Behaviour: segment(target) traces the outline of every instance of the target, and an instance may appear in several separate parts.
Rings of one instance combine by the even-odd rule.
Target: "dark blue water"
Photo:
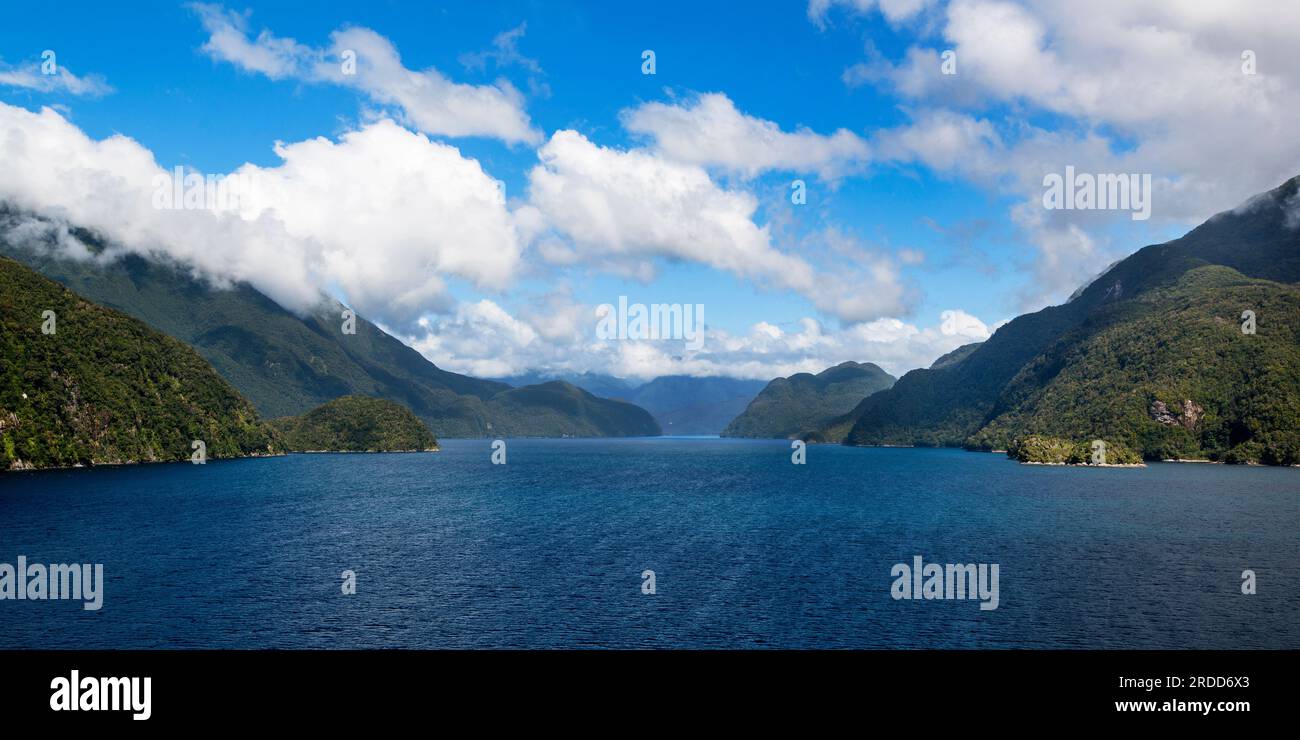
[[[809,447],[807,465],[791,465],[789,443],[711,439],[511,440],[507,466],[491,466],[489,441],[447,441],[439,454],[297,455],[284,458],[0,475],[0,562],[101,562],[105,569],[104,607],[93,613],[70,601],[0,601],[0,647],[287,648],[429,647],[906,647],[1300,648],[1300,470],[1164,464],[1141,469],[1074,469],[1020,466],[998,455],[945,450]],[[929,563],[999,563],[999,609],[981,612],[978,600],[894,601],[890,568],[919,554]],[[340,572],[357,572],[357,594],[342,595]],[[1256,595],[1241,594],[1241,572],[1257,573]],[[655,570],[657,594],[643,595],[641,572]]]

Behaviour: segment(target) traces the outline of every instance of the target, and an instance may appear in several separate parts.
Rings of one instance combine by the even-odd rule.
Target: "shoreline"
[[[287,455],[300,454],[412,454],[417,453],[440,452],[441,448],[436,446],[432,448],[416,449],[374,450],[300,450],[290,451],[286,453]]]
[[[1148,467],[1146,463],[1126,464],[1103,464],[1081,463],[1049,462],[1027,461],[1016,461],[1021,465],[1050,466],[1085,468],[1143,468]]]
[[[187,458],[174,460],[132,460],[97,463],[39,467],[33,466],[13,466],[0,471],[0,476],[9,473],[32,473],[48,471],[66,471],[86,469],[115,468],[138,466],[176,464],[197,464]],[[277,458],[297,454],[404,454],[441,452],[439,447],[414,450],[328,450],[292,451],[269,453],[255,453],[231,457],[208,457],[206,462]]]
[[[394,450],[301,450],[267,453],[261,452],[233,457],[209,457],[208,461],[221,461],[283,457],[300,454],[412,454],[442,452],[441,446],[436,444],[433,448]],[[114,468],[141,465],[152,465],[193,463],[188,459],[171,460],[136,460],[40,467],[10,467],[0,471],[0,477],[7,473],[20,473],[101,468]],[[848,445],[832,442],[806,442],[811,445],[838,445],[847,447],[901,449],[959,449],[967,452],[1005,454],[1004,450],[972,449],[958,446],[882,444],[878,445]],[[1032,461],[1021,462],[1008,458],[1022,465],[1093,468],[1147,468],[1149,463],[1095,465],[1087,463],[1042,462]],[[626,439],[653,439],[664,438],[671,435],[660,435],[655,437],[516,437],[531,440],[560,439],[609,440]],[[1228,465],[1225,461],[1200,459],[1174,459],[1170,458],[1152,462],[1176,464]],[[715,439],[768,441],[768,438],[729,437],[697,435],[673,435],[674,439]],[[1259,467],[1300,468],[1300,465],[1267,465],[1257,462],[1239,463],[1243,467]],[[476,441],[490,438],[486,437],[445,438],[448,441]]]

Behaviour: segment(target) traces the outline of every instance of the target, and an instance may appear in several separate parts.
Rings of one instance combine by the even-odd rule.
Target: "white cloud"
[[[468,69],[484,70],[490,60],[496,67],[504,67],[516,65],[536,74],[544,72],[536,59],[523,55],[518,49],[518,41],[526,34],[526,22],[496,35],[493,40],[491,49],[485,51],[461,54],[458,60]]]
[[[942,312],[939,326],[921,327],[891,317],[831,331],[813,318],[803,318],[787,329],[761,320],[740,336],[709,328],[701,350],[686,352],[682,341],[600,340],[595,333],[596,315],[593,306],[568,305],[581,310],[569,333],[539,339],[537,312],[527,311],[528,318],[517,318],[494,302],[482,301],[460,306],[454,314],[422,321],[421,333],[408,338],[409,343],[440,367],[486,377],[502,377],[534,370],[559,374],[593,372],[643,380],[665,375],[722,376],[767,380],[800,372],[818,372],[845,361],[873,362],[897,376],[911,369],[925,366],[961,345],[986,340],[991,332],[983,321],[957,308]]]
[[[845,72],[846,83],[881,83],[918,106],[913,123],[874,137],[877,160],[913,161],[941,174],[955,174],[1017,199],[1011,218],[1038,251],[1028,307],[1060,299],[1110,261],[1178,229],[1197,224],[1219,210],[1279,184],[1300,171],[1300,144],[1289,123],[1300,117],[1300,5],[1284,0],[1261,0],[1236,4],[1097,0],[1085,14],[1069,0],[954,0],[944,9],[937,39],[910,47],[897,64],[874,58]],[[1067,164],[1088,173],[1150,173],[1153,179],[1152,220],[1144,225],[1131,223],[1125,211],[1031,211],[1041,198],[1044,174],[1062,171]],[[957,75],[941,74],[939,52],[955,50]],[[1249,50],[1256,56],[1256,74],[1244,74],[1242,54]]]
[[[1012,129],[1031,112],[1042,111],[1066,117],[1080,125],[1079,141],[1100,136],[1108,146],[1080,153],[1113,157],[1114,164],[1169,177],[1169,185],[1180,189],[1162,196],[1161,217],[1194,222],[1292,176],[1300,167],[1300,141],[1291,135],[1290,121],[1300,115],[1300,6],[1290,2],[1259,0],[1234,7],[1173,1],[1142,3],[1101,0],[1085,15],[1065,0],[1044,0],[1025,5],[997,0],[956,0],[948,6],[941,47],[954,49],[959,70],[954,79],[982,105],[1007,104]],[[915,46],[890,78],[898,92],[939,105],[950,101],[953,78],[941,75],[933,50]],[[1251,49],[1258,60],[1256,75],[1243,74],[1241,53]],[[1053,143],[1066,146],[1065,135]]]
[[[40,63],[33,62],[25,65],[9,66],[0,61],[0,86],[13,87],[45,93],[56,93],[61,92],[78,96],[97,97],[112,93],[113,89],[100,74],[92,74],[79,77],[66,67],[57,63],[57,55],[54,60],[53,74],[44,74]]]
[[[573,130],[557,131],[539,151],[540,162],[529,174],[530,202],[540,210],[550,225],[570,240],[572,259],[600,261],[614,259],[635,263],[660,257],[694,261],[744,277],[799,291],[809,291],[814,285],[813,272],[805,262],[774,249],[767,229],[752,221],[759,202],[747,192],[722,189],[699,167],[670,161],[650,151],[636,149],[624,151],[595,144]]]
[[[265,29],[252,39],[248,37],[248,12],[240,13],[229,11],[218,5],[196,3],[190,6],[198,15],[210,38],[200,48],[214,59],[230,62],[247,71],[259,73],[275,80],[307,76],[319,56],[318,52],[291,39],[278,38]]]
[[[447,307],[444,280],[457,277],[488,291],[506,286],[518,268],[523,243],[512,214],[500,200],[495,181],[455,148],[401,128],[390,121],[380,121],[331,141],[321,138],[275,147],[283,162],[275,167],[244,166],[237,171],[253,181],[253,194],[241,203],[242,212],[154,208],[155,184],[168,175],[145,147],[122,135],[95,141],[49,108],[36,113],[0,103],[0,155],[8,165],[0,170],[0,198],[21,208],[98,231],[126,251],[171,257],[220,284],[245,280],[287,308],[303,312],[319,302],[322,290],[342,290],[352,305],[373,318],[398,324],[409,322],[430,309]]]
[[[484,299],[476,302],[460,304],[452,315],[420,319],[420,327],[425,333],[406,339],[410,345],[441,368],[478,377],[502,377],[525,371],[541,356],[545,356],[546,343],[539,342],[537,332],[526,323],[515,318],[494,302]]]
[[[863,169],[870,159],[871,149],[863,138],[843,128],[828,136],[805,129],[784,133],[776,123],[741,113],[726,95],[719,93],[701,94],[686,106],[653,102],[623,111],[620,117],[626,130],[652,138],[656,149],[665,156],[679,162],[719,168],[751,178],[770,170],[818,173],[823,179],[832,180]]]
[[[210,36],[201,48],[213,58],[274,79],[292,78],[321,83],[326,82],[358,89],[379,105],[394,106],[406,123],[428,134],[455,137],[483,136],[497,138],[509,143],[537,143],[542,134],[532,127],[519,92],[505,79],[489,85],[473,85],[454,82],[433,67],[420,71],[408,69],[402,63],[398,51],[388,39],[367,28],[351,27],[332,32],[328,48],[313,48],[288,38],[276,37],[267,29],[250,38],[247,17],[214,5],[197,4],[193,6]],[[344,53],[355,52],[355,73],[343,72]]]
[[[371,314],[396,319],[411,319],[442,301],[442,277],[460,277],[481,289],[500,290],[507,286],[519,267],[522,243],[511,214],[500,200],[496,181],[456,149],[383,120],[344,135],[338,143],[322,138],[275,147],[282,164],[268,169],[247,165],[238,172],[253,176],[256,190],[244,217],[270,216],[279,220],[291,236],[320,246],[312,258],[316,268],[333,284],[341,286],[351,302]]]
[[[977,179],[995,175],[1003,169],[1003,146],[998,134],[988,121],[944,110],[925,110],[916,114],[910,124],[878,132],[875,141],[881,160],[902,163],[920,163],[937,172],[955,172]]]
[[[529,173],[529,201],[557,236],[539,242],[539,256],[557,265],[584,265],[643,280],[653,279],[657,259],[691,261],[714,268],[772,289],[793,291],[805,297],[818,309],[847,322],[860,322],[905,312],[910,299],[894,259],[860,250],[842,250],[844,239],[833,232],[822,233],[799,245],[801,253],[823,255],[827,248],[839,251],[821,272],[803,258],[775,248],[769,227],[755,222],[758,200],[748,192],[720,187],[701,166],[676,161],[650,149],[619,150],[594,144],[576,131],[558,131],[539,151],[540,163]]]
[[[898,23],[914,17],[928,6],[933,4],[934,0],[808,0],[808,17],[820,27],[825,27],[827,17],[832,7],[839,6],[846,8],[850,13],[865,14],[878,9],[885,18],[892,23]]]
[[[904,314],[915,301],[915,291],[905,284],[899,265],[918,258],[919,253],[905,250],[896,257],[866,246],[859,240],[836,228],[827,228],[807,236],[799,242],[799,251],[817,262],[816,288],[804,295],[817,309],[848,323],[866,322],[883,317]]]

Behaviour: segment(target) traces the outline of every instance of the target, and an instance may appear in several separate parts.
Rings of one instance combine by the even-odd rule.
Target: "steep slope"
[[[275,419],[268,423],[280,434],[283,443],[290,451],[334,451],[357,452],[392,451],[428,451],[437,449],[437,442],[425,424],[406,408],[387,400],[358,396],[346,396],[327,403],[300,416]]]
[[[976,350],[983,342],[976,342],[960,346],[954,350],[941,356],[931,364],[930,369],[941,369],[949,366],[954,365],[963,360]]]
[[[731,421],[721,436],[761,438],[788,438],[798,436],[827,424],[830,420],[847,412],[865,398],[894,384],[895,378],[871,363],[844,362],[815,375],[804,373],[772,380],[747,407],[744,412]]]
[[[148,461],[177,461],[191,458],[193,440],[204,441],[208,459],[277,452],[268,430],[259,421],[255,410],[191,348],[125,315],[91,303],[58,284],[9,259],[0,257],[0,469],[56,467]],[[43,333],[45,311],[53,311],[52,333]]]
[[[1149,459],[1215,459],[1283,464],[1300,464],[1300,287],[1247,278],[1229,267],[1206,266],[1185,273],[1175,285],[1154,290],[1096,315],[1023,368],[1001,394],[989,422],[969,440],[972,447],[1009,448],[1016,438],[1028,435],[1098,438],[1132,447]],[[1240,315],[1245,308],[1256,312],[1256,334],[1243,334]]]
[[[0,253],[14,258],[95,301],[126,313],[192,346],[267,417],[298,415],[345,394],[386,398],[410,408],[440,437],[480,437],[495,433],[493,429],[510,428],[529,436],[586,436],[592,427],[587,416],[623,417],[599,399],[564,404],[562,409],[509,402],[490,404],[491,398],[511,390],[508,385],[444,371],[364,318],[356,316],[355,334],[343,334],[342,306],[330,301],[308,316],[297,316],[246,284],[217,290],[178,267],[131,255],[108,263],[64,258],[51,245],[9,238],[11,225],[33,217],[0,209]],[[76,237],[94,249],[104,249],[93,234],[74,230]],[[640,434],[642,426],[611,428],[615,434]],[[529,397],[542,404],[555,399],[545,393]],[[518,417],[507,420],[495,417],[507,408]]]
[[[942,366],[908,372],[893,388],[869,397],[850,413],[851,428],[844,441],[849,444],[962,445],[998,412],[995,407],[1008,383],[1027,365],[1068,333],[1082,327],[1091,317],[1157,288],[1173,285],[1188,271],[1211,263],[1229,267],[1249,277],[1288,283],[1300,280],[1300,232],[1295,227],[1298,177],[1232,211],[1221,213],[1177,240],[1146,247],[1116,264],[1079,292],[1072,301],[1014,319],[961,359]]]

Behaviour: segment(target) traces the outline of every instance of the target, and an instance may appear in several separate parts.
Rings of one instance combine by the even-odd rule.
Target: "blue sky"
[[[1247,143],[1270,132],[1268,121],[1237,126],[1249,174],[1224,172],[1222,160],[1186,154],[1200,136],[1224,136],[1229,124],[1208,120],[1209,133],[1169,122],[1203,109],[1187,99],[1217,84],[1248,101],[1267,94],[1266,109],[1293,104],[1291,79],[1238,73],[1235,48],[1286,49],[1286,35],[1230,15],[1226,42],[1210,33],[1226,21],[1189,16],[1172,5],[1158,13],[1115,12],[1118,29],[1135,35],[1153,24],[1188,40],[1191,71],[1152,73],[1150,53],[1102,58],[1108,28],[1079,28],[1061,3],[813,1],[738,6],[733,3],[264,3],[200,7],[171,3],[137,3],[126,9],[83,3],[12,5],[0,30],[0,102],[35,113],[48,105],[93,143],[118,134],[131,139],[165,169],[179,165],[209,174],[282,167],[273,144],[341,139],[382,119],[454,150],[506,185],[508,220],[539,215],[511,241],[520,258],[501,274],[494,268],[447,269],[434,286],[397,286],[428,297],[427,305],[394,307],[323,270],[317,284],[373,316],[443,366],[482,375],[542,367],[627,373],[765,374],[824,367],[842,359],[877,361],[895,373],[915,367],[1023,312],[1063,300],[1079,283],[1137,247],[1176,236],[1197,221],[1277,182],[1297,164],[1296,152]],[[584,243],[585,216],[539,196],[534,184],[541,151],[562,130],[581,136],[574,158],[636,152],[687,177],[703,172],[710,190],[752,202],[736,254],[755,248],[771,267],[737,266],[707,244],[676,244],[680,236],[625,232],[626,248]],[[411,102],[395,101],[367,71],[355,85],[310,70],[323,59],[333,65],[331,33],[367,28],[395,48],[402,68],[509,98],[532,132],[519,141],[495,129],[463,135],[421,121]],[[679,348],[648,353],[591,351],[588,323],[548,325],[540,306],[588,309],[622,295],[641,302],[704,303],[709,329],[721,332],[707,362],[683,362]],[[1043,176],[1070,164],[1089,172],[1147,172],[1156,177],[1154,219],[1134,222],[1126,213],[1035,213]],[[744,173],[743,158],[710,155],[702,95],[736,119],[796,136],[781,161]],[[19,72],[39,62],[46,48],[78,79],[99,81],[98,91],[22,82]],[[840,158],[802,157],[840,133],[867,154],[830,175]],[[1115,113],[1114,101],[1138,101],[1149,85],[1172,86],[1170,99]],[[768,344],[755,324],[805,336],[811,319],[821,340]],[[927,55],[956,48],[957,75],[941,77]],[[813,282],[784,278],[784,256],[811,267]],[[284,49],[282,73],[258,68],[259,53]],[[681,134],[707,143],[702,149],[674,149],[666,138]],[[790,183],[807,182],[807,204],[789,203]],[[656,74],[641,74],[644,49],[656,52]],[[240,44],[216,48],[216,28],[232,34]],[[304,216],[286,221],[295,237],[314,220]],[[567,194],[579,175],[556,165]],[[416,222],[401,248],[427,228]],[[650,122],[638,127],[628,122],[640,110]],[[252,262],[234,276],[251,279]],[[636,209],[636,194],[617,202]]]

